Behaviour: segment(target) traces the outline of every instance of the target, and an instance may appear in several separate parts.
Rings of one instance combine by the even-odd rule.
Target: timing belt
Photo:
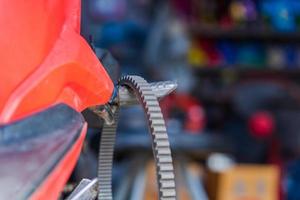
[[[148,82],[140,76],[124,76],[119,81],[119,87],[127,87],[132,90],[138,99],[144,110],[147,120],[152,139],[152,146],[156,167],[156,171],[159,194],[159,200],[175,200],[176,196],[174,170],[172,160],[171,151],[164,119],[156,96]],[[98,173],[99,182],[98,183],[98,200],[112,200],[112,172],[113,156],[116,133],[118,118],[118,109],[115,113],[115,123],[111,125],[104,124],[100,142]]]

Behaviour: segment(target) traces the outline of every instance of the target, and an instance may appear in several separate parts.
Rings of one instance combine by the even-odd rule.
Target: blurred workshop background
[[[107,49],[118,62],[111,59],[108,68],[115,82],[119,74],[138,74],[150,81],[177,80],[178,90],[161,102],[167,125],[176,168],[177,188],[180,200],[300,200],[300,194],[300,65],[300,1],[296,0],[83,0],[82,33],[94,49],[104,57],[110,56],[99,48]],[[156,179],[153,167],[150,140],[141,108],[135,107],[128,109],[124,109],[121,115],[117,138],[114,171],[114,195],[116,200],[127,199],[133,200],[148,199],[156,199]],[[98,134],[89,133],[90,142],[97,141],[91,150],[97,158],[98,140],[93,139]],[[92,158],[85,158],[84,162],[91,162],[90,167],[97,167]],[[90,132],[97,132],[97,127],[90,127]]]

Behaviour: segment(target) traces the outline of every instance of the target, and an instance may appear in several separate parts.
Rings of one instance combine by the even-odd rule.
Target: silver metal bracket
[[[107,104],[98,106],[93,106],[89,108],[91,110],[100,117],[104,120],[107,125],[111,125],[114,124],[114,114],[120,105],[121,106],[128,106],[135,105],[139,104],[139,101],[134,93],[134,91],[127,87],[122,86],[118,86],[114,91],[111,99]],[[149,84],[152,90],[158,99],[159,100],[163,98],[172,92],[177,88],[177,83],[174,81],[163,81],[159,82],[155,82]]]
[[[87,179],[83,179],[66,200],[95,200],[97,196],[98,192],[97,191],[98,180],[96,179],[91,180]]]

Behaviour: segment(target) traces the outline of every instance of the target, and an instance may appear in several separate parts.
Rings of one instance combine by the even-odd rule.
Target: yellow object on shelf
[[[188,56],[188,61],[190,65],[195,66],[203,66],[207,64],[207,58],[206,54],[202,49],[198,47],[193,47],[193,46],[189,49]]]

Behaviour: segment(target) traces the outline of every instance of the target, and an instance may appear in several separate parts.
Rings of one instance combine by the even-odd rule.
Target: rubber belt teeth
[[[126,86],[133,90],[143,108],[147,118],[153,146],[154,159],[156,163],[158,188],[160,200],[176,200],[176,196],[174,170],[169,142],[164,120],[157,98],[149,84],[142,77],[136,76],[124,76],[119,81],[119,86]],[[98,186],[98,200],[112,200],[112,179],[111,181],[112,173],[113,154],[118,118],[118,111],[115,112],[115,123],[111,126],[105,124],[103,128],[100,144],[98,172],[99,185]]]

